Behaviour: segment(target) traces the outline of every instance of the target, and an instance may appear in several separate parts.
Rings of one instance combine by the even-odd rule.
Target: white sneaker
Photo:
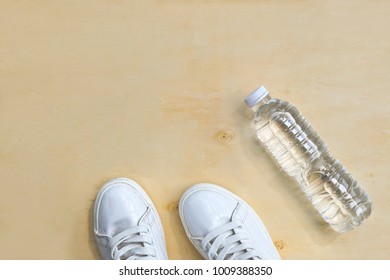
[[[180,200],[179,207],[180,216],[187,235],[191,242],[205,259],[216,260],[238,260],[261,259],[281,259],[264,225],[253,209],[239,197],[219,186],[207,183],[202,183],[190,187],[182,196]]]
[[[130,260],[161,259],[167,259],[167,253],[164,236],[163,228],[158,214],[151,200],[142,188],[135,182],[126,178],[118,178],[109,181],[102,187],[98,194],[95,202],[94,215],[94,227],[95,235],[100,252],[103,259]]]

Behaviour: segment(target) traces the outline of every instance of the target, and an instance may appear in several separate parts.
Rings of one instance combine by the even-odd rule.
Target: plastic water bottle
[[[325,144],[300,113],[295,106],[285,101],[271,98],[266,88],[261,86],[245,99],[245,103],[254,111],[254,126],[258,138],[269,153],[286,173],[297,181],[305,194],[327,223],[336,231],[342,233],[350,230],[361,224],[371,213],[371,203],[367,195],[358,183],[354,180],[346,169],[329,152]]]

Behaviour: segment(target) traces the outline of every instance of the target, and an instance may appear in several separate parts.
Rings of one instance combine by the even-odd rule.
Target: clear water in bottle
[[[360,225],[371,213],[371,203],[367,195],[359,184],[354,180],[346,169],[329,152],[325,144],[300,113],[295,106],[285,101],[271,98],[265,87],[261,86],[244,101],[254,112],[254,126],[258,138],[271,156],[287,174],[296,180],[305,194],[327,223],[337,232],[346,232]]]

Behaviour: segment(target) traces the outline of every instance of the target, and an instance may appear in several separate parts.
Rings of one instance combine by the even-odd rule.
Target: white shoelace
[[[207,252],[208,256],[211,260],[238,260],[261,259],[261,258],[257,253],[254,247],[254,243],[250,239],[243,229],[243,225],[242,222],[235,220],[221,226],[215,229],[206,235],[201,244],[202,248]]]
[[[117,260],[145,260],[156,259],[156,252],[153,246],[153,241],[150,235],[147,227],[143,226],[138,226],[126,230],[120,233],[115,236],[109,241],[109,245],[111,249],[111,255],[112,259]]]

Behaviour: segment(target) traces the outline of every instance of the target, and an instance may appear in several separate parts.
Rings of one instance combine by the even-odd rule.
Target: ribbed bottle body
[[[364,191],[341,164],[329,152],[324,142],[300,113],[294,106],[284,101],[276,99],[270,99],[267,103],[262,105],[255,111],[254,122],[257,137],[271,156],[286,173],[297,181],[307,197],[329,225],[338,232],[345,232],[354,228],[371,214],[371,203]]]

